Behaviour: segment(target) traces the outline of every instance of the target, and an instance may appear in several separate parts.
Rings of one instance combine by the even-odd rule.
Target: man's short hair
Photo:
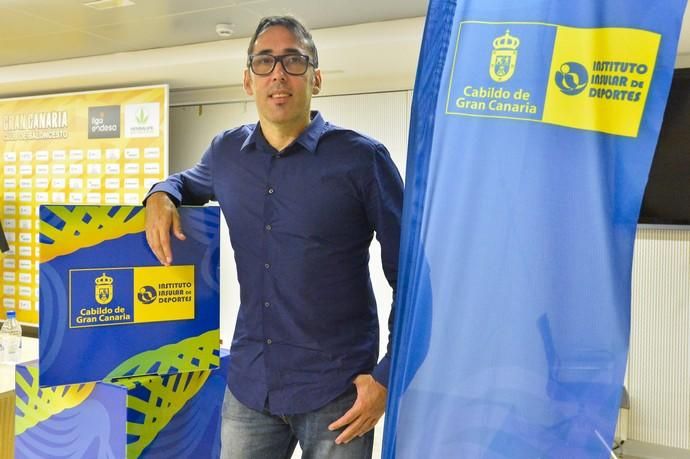
[[[310,33],[304,26],[304,25],[295,18],[290,16],[269,16],[261,19],[253,35],[250,40],[248,50],[248,56],[253,54],[255,43],[261,33],[267,29],[274,26],[282,26],[289,30],[298,40],[308,53],[313,64],[314,68],[318,68],[318,53],[312,37]]]

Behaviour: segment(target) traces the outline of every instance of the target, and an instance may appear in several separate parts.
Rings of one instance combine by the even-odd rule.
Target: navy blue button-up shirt
[[[395,291],[397,273],[403,186],[400,176],[385,147],[376,141],[350,130],[340,128],[325,122],[319,113],[313,111],[311,125],[289,146],[279,153],[267,143],[258,125],[246,125],[217,135],[196,167],[170,177],[152,188],[151,192],[164,191],[180,204],[198,205],[217,199],[226,218],[237,267],[241,301],[232,346],[228,385],[235,397],[249,407],[277,414],[296,414],[318,409],[347,390],[357,374],[370,373],[382,384],[387,385],[390,361],[388,352],[378,364],[379,328],[376,306],[368,268],[370,243],[375,232],[381,245],[383,269],[388,281]]]

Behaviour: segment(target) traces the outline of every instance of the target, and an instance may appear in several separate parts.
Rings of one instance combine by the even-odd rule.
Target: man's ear
[[[320,69],[316,69],[314,70],[313,83],[312,94],[315,95],[319,93],[321,89],[322,83],[322,77]]]
[[[247,95],[252,96],[253,96],[253,91],[252,86],[251,77],[249,69],[244,69],[243,82],[243,87]]]

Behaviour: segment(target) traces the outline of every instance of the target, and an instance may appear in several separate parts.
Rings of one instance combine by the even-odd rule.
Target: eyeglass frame
[[[266,76],[272,74],[279,61],[286,74],[293,76],[303,76],[307,71],[310,64],[316,70],[316,63],[312,62],[312,58],[309,55],[296,52],[289,53],[280,55],[275,55],[268,53],[264,53],[252,54],[248,56],[247,66],[255,75],[262,76]],[[288,71],[283,62],[283,59],[292,56],[300,56],[307,59],[307,63],[304,72],[298,74]],[[271,70],[266,73],[257,73],[252,66],[253,59],[258,56],[269,56],[273,58],[274,62]]]

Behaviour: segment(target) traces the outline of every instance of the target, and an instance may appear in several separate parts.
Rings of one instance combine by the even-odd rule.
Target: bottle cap
[[[13,310],[8,310],[6,315],[7,319],[12,319],[16,318],[16,312]]]

